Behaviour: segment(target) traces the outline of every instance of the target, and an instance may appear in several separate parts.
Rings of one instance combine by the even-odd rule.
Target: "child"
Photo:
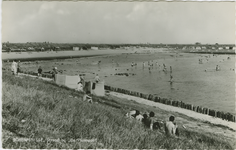
[[[83,91],[83,86],[82,82],[78,82],[77,89],[77,91]]]
[[[92,99],[93,98],[87,95],[91,92],[87,91],[85,94],[84,92],[83,101],[87,101],[91,103],[93,102]]]

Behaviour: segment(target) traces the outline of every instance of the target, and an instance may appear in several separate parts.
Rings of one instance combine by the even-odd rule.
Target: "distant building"
[[[74,52],[75,51],[79,51],[79,47],[73,47]]]
[[[36,50],[32,47],[29,47],[26,49],[31,50]]]
[[[201,50],[201,47],[200,46],[196,46],[195,49],[197,50]]]
[[[98,47],[91,47],[92,50],[98,50]]]

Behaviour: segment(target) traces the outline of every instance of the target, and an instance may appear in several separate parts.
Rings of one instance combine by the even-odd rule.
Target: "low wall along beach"
[[[185,103],[181,101],[175,101],[164,98],[163,98],[149,94],[139,93],[140,92],[130,91],[125,89],[117,88],[106,85],[105,84],[104,89],[107,90],[112,91],[120,93],[134,96],[146,99],[152,101],[164,104],[169,105],[176,107],[179,107],[185,109],[191,110],[199,113],[209,115],[209,116],[221,118],[221,119],[233,122],[235,122],[235,115],[232,114],[227,112],[227,113],[220,111],[218,111],[211,109],[198,106],[193,106],[195,105]]]

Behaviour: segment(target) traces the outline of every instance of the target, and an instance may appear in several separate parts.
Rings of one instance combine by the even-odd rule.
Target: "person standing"
[[[17,64],[17,76],[20,71],[20,59]]]
[[[174,82],[173,81],[173,77],[171,73],[170,75],[170,83]]]
[[[12,74],[15,75],[17,74],[17,63],[13,60],[11,67]]]
[[[58,74],[58,72],[57,67],[54,67],[52,71],[52,77],[54,80],[55,82],[56,80],[56,74]]]
[[[42,77],[42,70],[41,66],[39,66],[38,71],[38,77]]]
[[[97,73],[95,77],[95,81],[97,84],[100,80],[100,79]]]

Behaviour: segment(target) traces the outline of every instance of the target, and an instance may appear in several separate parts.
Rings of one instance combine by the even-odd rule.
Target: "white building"
[[[98,50],[98,47],[91,47],[92,50]]]
[[[75,51],[79,51],[79,47],[73,47],[74,52]]]
[[[201,50],[201,48],[202,47],[198,46],[194,48],[197,50]]]

